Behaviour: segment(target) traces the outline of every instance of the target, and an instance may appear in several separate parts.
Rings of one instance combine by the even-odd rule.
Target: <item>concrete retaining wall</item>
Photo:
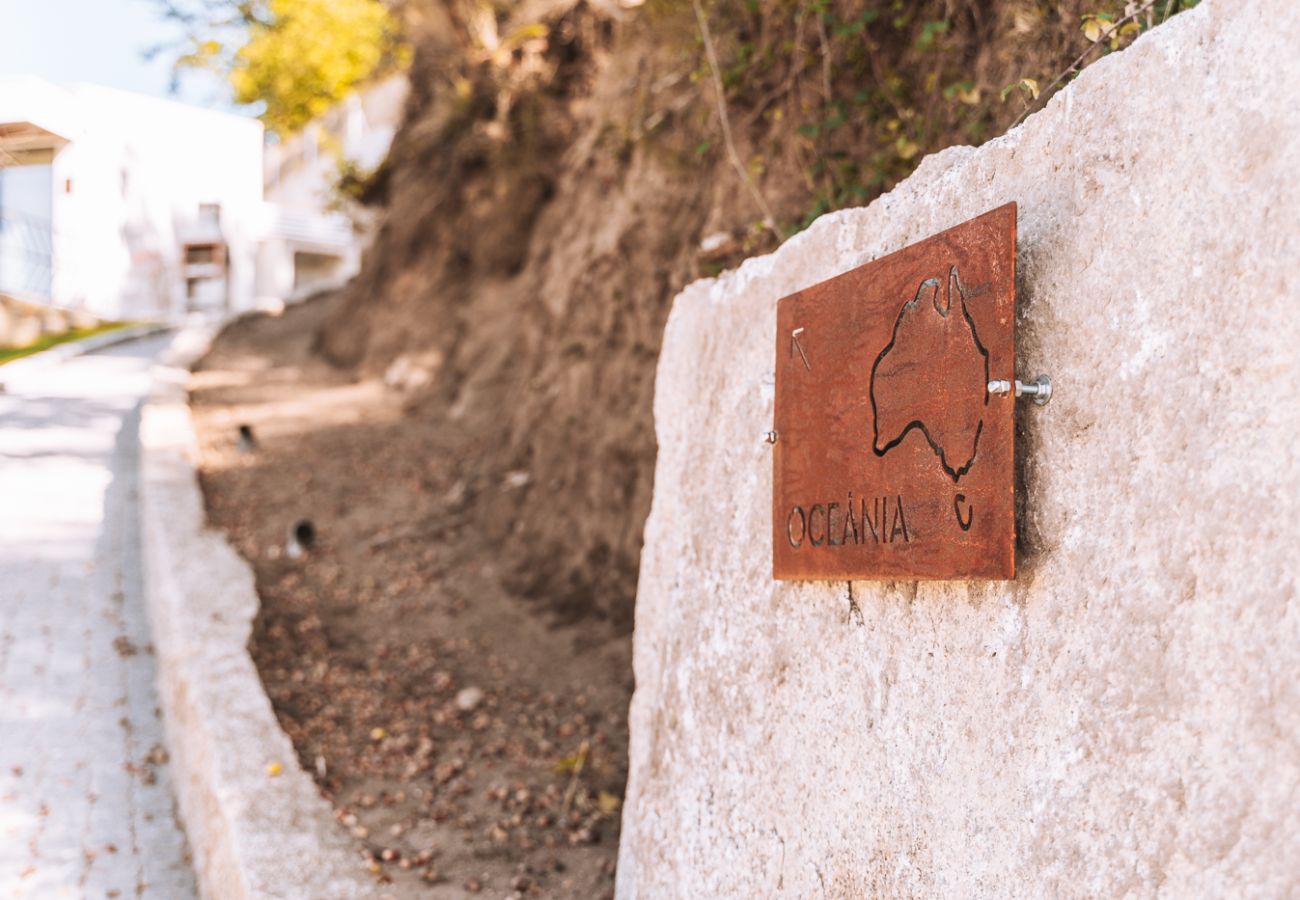
[[[169,361],[156,372],[156,390],[141,412],[141,509],[147,598],[159,671],[159,687],[178,798],[203,896],[215,900],[286,898],[345,900],[375,895],[375,888],[308,774],[299,767],[290,741],[280,728],[246,647],[258,605],[252,572],[221,534],[206,528],[204,508],[194,468],[195,440],[186,399],[187,370],[206,348],[209,332],[188,330],[179,334]],[[277,776],[267,770],[274,763],[283,768]]]
[[[1300,451],[1300,105],[1300,6],[1290,0],[1206,1],[1119,53],[1099,61],[1020,129],[979,149],[954,148],[928,158],[910,179],[868,207],[826,216],[772,255],[686,289],[673,305],[659,366],[655,412],[659,454],[637,604],[631,770],[618,875],[618,897],[1283,897],[1300,895]],[[1020,573],[1014,583],[776,583],[770,578],[771,392],[776,299],[1013,200],[1019,204],[1019,375],[1052,374],[1057,393],[1050,406],[1019,412]]]

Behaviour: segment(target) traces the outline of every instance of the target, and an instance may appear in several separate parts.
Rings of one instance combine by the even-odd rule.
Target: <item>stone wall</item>
[[[1295,547],[1300,513],[1300,105],[1300,6],[1289,0],[1207,0],[1119,53],[1100,60],[1021,128],[978,149],[954,148],[928,158],[912,178],[867,208],[827,215],[772,255],[688,288],[675,301],[659,366],[655,410],[659,455],[637,604],[631,771],[618,876],[618,897],[1296,896],[1300,890],[1300,548]],[[1019,204],[1019,375],[1052,374],[1057,393],[1050,406],[1018,412],[1019,576],[1014,582],[775,583],[770,577],[771,391],[776,299],[1012,200]]]

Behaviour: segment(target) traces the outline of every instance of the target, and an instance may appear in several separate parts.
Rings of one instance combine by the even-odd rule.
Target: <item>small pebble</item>
[[[457,693],[455,700],[456,705],[458,709],[464,712],[468,712],[472,711],[478,707],[484,698],[484,692],[478,687],[471,686],[463,689]]]

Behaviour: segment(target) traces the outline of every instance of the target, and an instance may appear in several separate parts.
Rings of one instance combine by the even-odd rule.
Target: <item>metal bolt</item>
[[[1041,375],[1027,384],[1016,380],[1014,384],[1014,393],[1017,398],[1024,396],[1032,397],[1037,405],[1047,405],[1052,395],[1052,385],[1050,377],[1046,375]],[[1013,389],[1013,383],[1006,380],[993,380],[988,383],[987,388],[990,394],[998,395],[1011,393]]]
[[[1052,385],[1050,377],[1046,375],[1041,375],[1028,384],[1017,383],[1017,396],[1032,396],[1037,405],[1045,405],[1050,401],[1052,394]]]

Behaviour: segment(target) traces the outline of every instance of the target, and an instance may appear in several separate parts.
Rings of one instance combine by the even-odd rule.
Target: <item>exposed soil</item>
[[[627,754],[626,711],[632,685],[628,631],[598,618],[558,625],[544,607],[520,602],[500,587],[498,542],[512,540],[508,525],[494,538],[466,525],[462,514],[471,490],[449,461],[482,453],[463,433],[404,413],[404,395],[376,378],[352,379],[309,352],[316,327],[334,302],[326,298],[292,309],[281,317],[246,318],[225,330],[192,378],[192,402],[200,445],[200,469],[209,515],[253,566],[263,606],[250,647],[283,728],[357,844],[358,863],[375,873],[378,897],[456,897],[477,894],[591,898],[611,895]],[[312,521],[316,541],[296,559],[287,551],[288,535],[301,518]],[[527,484],[521,474],[472,489],[497,493],[506,510]],[[241,449],[239,425],[251,426],[255,447]]]

